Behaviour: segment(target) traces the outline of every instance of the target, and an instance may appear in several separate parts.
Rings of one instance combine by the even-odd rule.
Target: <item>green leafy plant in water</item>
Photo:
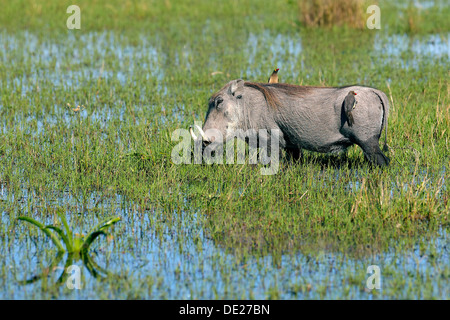
[[[69,275],[66,271],[69,266],[73,264],[74,260],[81,258],[84,264],[92,275],[97,278],[99,271],[105,275],[112,275],[106,270],[97,265],[89,255],[89,248],[96,238],[101,235],[106,235],[106,229],[110,227],[122,219],[120,217],[108,218],[99,223],[91,229],[87,236],[73,234],[62,211],[57,213],[65,230],[53,225],[45,225],[34,219],[23,215],[16,219],[25,221],[37,227],[49,237],[58,249],[58,254],[49,267],[45,269],[43,273],[28,280],[18,281],[22,284],[27,284],[35,282],[45,276],[59,264],[66,252],[68,254],[63,273],[62,273],[57,282],[59,284],[63,283]]]
[[[25,221],[37,227],[48,236],[57,247],[59,252],[66,252],[74,255],[85,254],[88,252],[89,248],[96,238],[101,235],[106,235],[106,229],[110,227],[122,219],[120,217],[108,218],[102,221],[92,228],[89,233],[85,236],[75,234],[74,236],[63,213],[58,211],[57,213],[61,220],[64,230],[54,225],[47,225],[47,226],[32,218],[24,216],[20,216],[16,219]],[[63,245],[64,242],[65,248]]]

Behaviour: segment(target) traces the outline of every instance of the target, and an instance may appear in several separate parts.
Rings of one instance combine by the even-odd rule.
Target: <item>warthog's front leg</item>
[[[286,150],[287,160],[292,161],[299,161],[303,155],[302,149],[298,148],[287,148]]]

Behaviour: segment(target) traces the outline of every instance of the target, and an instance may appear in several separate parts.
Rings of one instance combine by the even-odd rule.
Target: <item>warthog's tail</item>
[[[384,152],[387,152],[389,149],[387,143],[388,120],[389,108],[388,100],[386,95],[382,92],[379,92],[373,91],[378,97],[383,107],[383,121],[382,126],[384,126],[385,130],[385,139],[383,149]],[[383,132],[380,132],[380,136],[381,134]]]

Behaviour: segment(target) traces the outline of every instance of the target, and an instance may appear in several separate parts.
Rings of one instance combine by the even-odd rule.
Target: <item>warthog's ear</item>
[[[230,93],[234,96],[237,90],[244,87],[244,81],[241,79],[236,80],[232,81],[230,88]]]

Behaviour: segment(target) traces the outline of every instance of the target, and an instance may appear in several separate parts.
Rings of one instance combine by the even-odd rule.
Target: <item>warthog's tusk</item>
[[[208,142],[210,141],[207,137],[203,130],[202,129],[202,128],[197,125],[195,125],[199,131],[202,137],[202,140]]]
[[[191,135],[194,140],[197,140],[197,138],[194,133],[193,131],[193,127],[191,125],[189,128],[189,131]]]

